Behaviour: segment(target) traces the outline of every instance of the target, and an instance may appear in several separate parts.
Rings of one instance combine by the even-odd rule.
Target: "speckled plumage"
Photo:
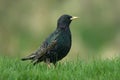
[[[55,31],[46,39],[38,50],[27,57],[26,58],[22,58],[22,60],[33,60],[31,61],[35,64],[39,62],[43,61],[49,64],[49,63],[53,63],[55,65],[57,61],[58,61],[64,58],[68,53],[71,47],[71,41],[72,41],[71,37],[71,33],[70,28],[69,26],[72,20],[71,21],[72,16],[68,15],[62,15],[58,20],[57,27]]]

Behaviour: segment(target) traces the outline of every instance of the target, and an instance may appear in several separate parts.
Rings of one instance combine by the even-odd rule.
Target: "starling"
[[[30,60],[32,61],[34,65],[38,63],[43,61],[48,64],[48,67],[50,63],[54,63],[52,64],[56,65],[56,62],[62,59],[67,55],[70,50],[71,46],[71,41],[72,41],[71,37],[71,33],[70,28],[69,26],[72,20],[77,18],[78,17],[74,17],[69,15],[62,15],[58,20],[57,24],[57,28],[56,29],[43,43],[36,51],[37,52],[35,52],[30,55],[26,57],[21,59],[21,60],[25,61],[23,60]]]

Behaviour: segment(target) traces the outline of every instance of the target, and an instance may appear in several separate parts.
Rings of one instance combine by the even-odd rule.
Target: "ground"
[[[29,62],[22,62],[19,58],[15,58],[3,57],[4,56],[0,57],[0,80],[119,80],[120,78],[120,58],[116,58],[111,60],[110,59],[102,60],[95,60],[87,62],[77,59],[73,61],[69,60],[68,61],[60,62],[58,63],[56,69],[52,64],[51,68],[48,68],[46,64],[42,63],[38,64],[39,65],[34,66]]]

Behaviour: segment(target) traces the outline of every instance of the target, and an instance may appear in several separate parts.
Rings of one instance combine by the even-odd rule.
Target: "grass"
[[[23,62],[19,60],[21,59],[17,59],[5,57],[0,57],[0,80],[119,80],[120,78],[120,58],[118,58],[110,60],[109,59],[105,60],[96,60],[88,62],[85,62],[78,59],[73,61],[68,61],[60,63],[60,61],[58,64],[56,68],[55,68],[52,66],[49,70],[46,65],[47,64],[42,63],[35,66],[34,66],[28,62]]]

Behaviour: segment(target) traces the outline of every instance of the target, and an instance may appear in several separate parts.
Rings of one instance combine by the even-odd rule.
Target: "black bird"
[[[27,57],[21,59],[24,61],[25,60],[30,60],[32,61],[34,65],[38,63],[43,61],[48,64],[49,68],[50,67],[49,63],[54,63],[52,64],[56,65],[56,62],[62,59],[67,55],[70,50],[71,46],[71,41],[72,41],[71,37],[71,33],[70,28],[69,26],[72,20],[77,18],[78,17],[73,17],[69,15],[63,15],[58,19],[57,26],[57,27],[55,31],[46,39],[38,50]]]

